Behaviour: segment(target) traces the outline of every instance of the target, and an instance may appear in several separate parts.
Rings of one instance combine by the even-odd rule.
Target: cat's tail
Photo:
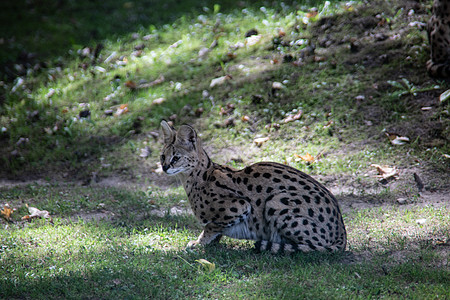
[[[309,252],[313,251],[326,252],[334,252],[341,251],[345,250],[345,242],[337,242],[336,244],[328,246],[321,246],[310,244],[305,244],[283,243],[285,242],[277,243],[273,242],[264,240],[260,240],[255,243],[255,250],[259,252],[265,251],[269,251],[275,254],[288,254],[298,252]]]

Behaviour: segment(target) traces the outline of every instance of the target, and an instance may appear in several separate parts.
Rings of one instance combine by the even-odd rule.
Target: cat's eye
[[[180,157],[178,156],[174,156],[171,161],[172,164],[177,162],[178,161]]]

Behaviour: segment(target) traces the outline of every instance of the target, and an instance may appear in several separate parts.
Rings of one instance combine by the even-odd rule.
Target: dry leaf
[[[409,143],[409,141],[410,141],[408,137],[404,137],[398,136],[392,140],[391,141],[392,144],[395,145],[403,145],[407,143]]]
[[[385,132],[385,135],[389,138],[390,142],[394,145],[402,145],[409,142],[410,141],[408,137],[400,136],[397,134],[393,133]]]
[[[117,110],[115,114],[117,116],[119,116],[128,112],[129,112],[128,105],[129,104],[121,104]]]
[[[215,86],[224,84],[224,83],[233,78],[229,75],[225,75],[211,80],[210,87],[211,88]]]
[[[250,121],[250,117],[246,115],[245,115],[241,117],[242,122],[249,122]]]
[[[387,180],[388,179],[392,177],[393,178],[397,178],[398,176],[398,170],[394,167],[385,166],[381,166],[377,164],[371,164],[371,166],[376,168],[378,172],[378,174],[377,176]]]
[[[160,162],[157,162],[156,167],[156,169],[153,169],[153,172],[159,174],[165,173],[164,172],[162,168],[162,166]]]
[[[151,155],[152,152],[149,146],[145,146],[145,147],[140,149],[140,154],[139,156],[143,158],[146,158]]]
[[[286,117],[283,121],[284,123],[288,123],[293,121],[298,120],[302,117],[303,111],[299,110],[301,111],[299,111],[294,115],[292,115],[292,114]]]
[[[260,42],[260,41],[262,37],[262,35],[254,35],[247,37],[245,40],[245,44],[248,46],[252,46]]]
[[[146,88],[150,87],[163,83],[165,81],[165,77],[162,75],[161,74],[158,78],[153,81],[148,83],[144,83],[139,85],[138,88]]]
[[[310,163],[314,162],[316,158],[307,152],[306,155],[302,155],[294,154],[295,157],[296,155],[296,157],[301,159],[309,163]]]
[[[220,107],[220,111],[219,114],[222,115],[227,115],[231,114],[234,110],[235,109],[235,105],[232,103],[228,103],[226,106],[226,108]]]
[[[162,97],[160,98],[158,98],[152,101],[154,102],[151,102],[155,105],[158,105],[163,103],[166,99]]]
[[[11,220],[11,216],[15,209],[11,209],[9,205],[10,204],[5,204],[3,210],[0,211],[1,218],[2,216],[6,221],[10,221]]]
[[[272,89],[279,90],[284,88],[284,85],[282,83],[278,82],[273,82],[272,85]]]
[[[125,86],[131,89],[132,89],[132,90],[137,88],[137,86],[135,82],[131,80],[129,80],[125,82]]]
[[[42,211],[34,207],[31,207],[26,204],[26,208],[27,207],[30,214],[23,217],[22,216],[22,220],[29,220],[29,221],[34,218],[43,218],[50,219],[50,222],[53,222],[48,211],[44,210]]]
[[[318,15],[318,11],[310,11],[312,12],[308,12],[306,15],[307,18],[313,18]]]
[[[263,137],[262,138],[258,138],[254,139],[254,141],[253,142],[257,145],[255,146],[261,147],[262,145],[263,144],[269,140],[271,138],[267,137]]]
[[[334,125],[334,121],[332,120],[330,120],[322,127],[326,128],[330,127],[333,123]]]
[[[205,259],[200,259],[195,261],[197,262],[203,267],[205,271],[211,272],[215,270],[215,264],[210,262]]]

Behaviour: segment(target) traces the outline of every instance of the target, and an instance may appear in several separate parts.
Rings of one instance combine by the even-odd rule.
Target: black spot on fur
[[[244,173],[247,174],[249,174],[253,172],[253,169],[251,167],[247,167],[244,169]]]
[[[304,195],[302,196],[303,198],[306,202],[306,203],[310,203],[311,202],[311,198],[308,196]]]
[[[289,198],[284,197],[280,199],[280,202],[284,204],[285,205],[289,205]]]
[[[263,177],[268,179],[271,178],[271,174],[269,173],[265,173],[264,172]]]
[[[236,213],[238,212],[238,209],[234,207],[233,207],[229,209],[231,210],[229,211]]]
[[[262,189],[262,187],[263,186],[259,185],[257,186],[256,187],[256,192],[261,193]]]
[[[273,191],[273,188],[271,187],[267,187],[266,192],[267,193],[269,193]]]
[[[273,216],[275,212],[275,209],[271,208],[268,210],[268,216]]]
[[[282,181],[278,178],[273,178],[273,182],[278,183]]]
[[[289,210],[288,209],[284,209],[280,211],[280,215],[282,215],[287,214]]]
[[[318,219],[320,222],[324,222],[324,218],[322,214],[321,213],[318,217]]]
[[[258,178],[261,174],[257,172],[253,174],[254,179],[255,178]]]
[[[310,207],[308,210],[308,214],[311,218],[312,217],[314,216],[314,212]]]

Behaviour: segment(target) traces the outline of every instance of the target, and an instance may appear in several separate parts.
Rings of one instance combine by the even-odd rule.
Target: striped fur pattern
[[[241,170],[237,170],[213,163],[203,148],[194,129],[187,125],[182,125],[178,131],[172,127],[165,120],[161,124],[165,144],[161,156],[162,169],[168,174],[180,176],[194,214],[205,228],[198,238],[187,246],[205,245],[219,241],[222,236],[228,236],[233,238],[255,240],[255,248],[259,251],[270,251],[274,253],[284,253],[318,251],[335,251],[344,250],[346,246],[346,231],[338,203],[334,196],[321,184],[305,173],[288,166],[271,162],[256,163]]]
[[[432,11],[432,15],[429,20],[427,26],[427,30],[431,53],[430,59],[426,64],[427,70],[430,76],[438,78],[450,78],[450,0],[434,0]]]

